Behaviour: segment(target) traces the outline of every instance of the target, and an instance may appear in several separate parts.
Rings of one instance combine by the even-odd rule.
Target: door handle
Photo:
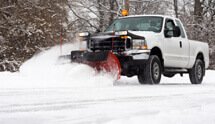
[[[180,48],[182,48],[182,41],[180,41],[180,42],[179,45],[180,43]]]

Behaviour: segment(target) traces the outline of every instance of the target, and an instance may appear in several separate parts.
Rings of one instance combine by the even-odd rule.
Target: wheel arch
[[[150,55],[157,55],[159,58],[161,62],[162,66],[164,66],[164,60],[162,52],[160,48],[159,47],[155,47],[151,49]]]
[[[196,61],[198,59],[202,60],[204,68],[206,65],[205,66],[205,61],[204,54],[201,52],[199,52],[196,57]],[[205,71],[204,69],[203,75],[205,75]]]
[[[199,52],[196,57],[196,60],[199,59],[203,61],[205,64],[205,60],[203,52]]]

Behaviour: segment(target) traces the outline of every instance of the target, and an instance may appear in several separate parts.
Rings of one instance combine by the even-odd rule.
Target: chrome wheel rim
[[[202,69],[201,65],[198,65],[197,68],[197,75],[198,79],[201,79],[202,77]]]
[[[154,63],[153,66],[153,75],[155,80],[158,80],[160,73],[160,69],[158,63]]]

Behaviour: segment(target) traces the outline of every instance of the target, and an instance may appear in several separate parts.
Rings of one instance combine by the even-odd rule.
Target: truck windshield
[[[137,31],[148,31],[157,32],[157,33],[161,32],[162,29],[163,19],[162,17],[155,17],[146,16],[142,17],[131,17],[118,19],[113,22],[105,31],[105,32],[116,31],[124,31],[128,30]]]

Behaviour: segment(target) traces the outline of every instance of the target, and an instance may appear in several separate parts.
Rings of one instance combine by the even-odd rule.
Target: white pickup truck
[[[205,73],[205,69],[207,69],[209,65],[209,51],[208,44],[206,43],[190,40],[188,40],[187,35],[185,29],[183,25],[179,19],[167,16],[157,15],[140,15],[136,16],[132,16],[122,17],[117,19],[107,28],[105,32],[93,34],[85,33],[78,34],[85,39],[86,43],[82,41],[83,46],[86,46],[86,51],[72,51],[72,61],[76,61],[80,62],[80,58],[84,56],[85,61],[88,55],[91,58],[100,58],[100,62],[103,55],[104,60],[107,54],[102,54],[106,51],[110,51],[118,58],[121,67],[120,71],[121,75],[127,76],[129,77],[137,75],[140,83],[143,84],[159,84],[161,79],[162,74],[167,77],[172,77],[176,74],[182,74],[188,73],[192,84],[201,84]]]

